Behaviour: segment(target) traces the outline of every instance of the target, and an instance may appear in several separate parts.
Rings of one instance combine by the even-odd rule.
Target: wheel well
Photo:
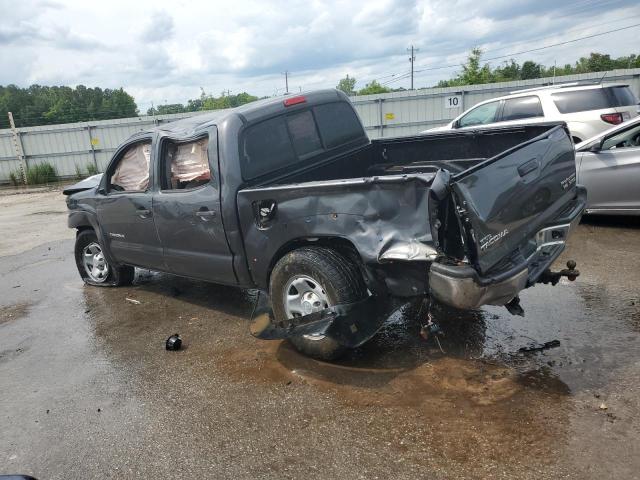
[[[82,231],[89,230],[94,230],[92,226],[83,225],[81,226],[76,227],[77,233],[78,234],[82,232]]]
[[[351,241],[342,237],[309,237],[307,238],[299,238],[291,241],[282,246],[276,253],[272,259],[269,266],[267,280],[267,286],[269,285],[271,273],[277,262],[288,253],[299,248],[307,246],[314,246],[327,248],[336,251],[350,260],[358,267],[365,283],[369,284],[369,273],[362,261],[359,252]]]

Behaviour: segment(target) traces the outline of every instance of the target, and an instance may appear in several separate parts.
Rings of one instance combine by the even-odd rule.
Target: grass
[[[98,169],[96,165],[92,163],[88,163],[86,168],[89,176],[95,175],[98,173]]]
[[[27,182],[29,185],[49,183],[57,180],[57,175],[55,169],[51,164],[47,163],[43,163],[26,168],[28,169],[26,171]]]
[[[95,164],[91,163],[90,163],[86,165],[86,176],[84,173],[81,167],[76,164],[75,166],[75,170],[76,174],[75,175],[76,179],[81,180],[87,177],[88,176],[92,176],[98,173],[98,169]]]
[[[11,184],[16,187],[22,184],[22,176],[21,172],[19,170],[15,171],[11,171],[9,174]]]

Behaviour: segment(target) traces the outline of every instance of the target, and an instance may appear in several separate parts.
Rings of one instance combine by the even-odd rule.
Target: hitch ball
[[[567,279],[570,281],[574,282],[579,274],[575,269],[577,264],[576,264],[575,260],[568,260],[566,264],[567,268],[568,266]],[[575,272],[575,274],[571,273]]]

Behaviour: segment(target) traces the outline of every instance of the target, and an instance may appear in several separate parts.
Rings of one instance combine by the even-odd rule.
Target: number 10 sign
[[[459,108],[462,106],[462,96],[460,95],[456,95],[452,96],[448,96],[444,97],[444,108],[448,109],[452,109]]]

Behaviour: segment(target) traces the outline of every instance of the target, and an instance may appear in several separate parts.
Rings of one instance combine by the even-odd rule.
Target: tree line
[[[122,89],[112,89],[90,88],[80,85],[74,88],[66,86],[50,86],[32,85],[26,88],[21,88],[14,85],[0,86],[0,127],[8,127],[7,112],[12,112],[16,126],[21,127],[118,118],[132,117],[137,115],[138,111],[134,98]]]
[[[0,87],[0,128],[8,128],[7,112],[12,112],[16,125],[20,127],[133,117],[139,114],[135,99],[122,88],[112,89],[91,88],[81,85],[76,87],[35,85],[25,88],[9,85]],[[592,53],[587,57],[582,57],[574,63],[557,66],[547,66],[528,60],[521,64],[512,59],[494,67],[482,60],[483,50],[476,48],[471,51],[462,69],[449,79],[439,81],[435,87],[445,87],[499,82],[594,72],[602,72],[623,68],[640,68],[640,55],[635,54],[614,58],[607,54]],[[244,92],[233,95],[224,92],[218,96],[210,95],[203,90],[198,98],[188,100],[186,104],[179,103],[158,105],[147,110],[147,115],[155,115],[231,108],[257,100],[257,96]],[[392,88],[373,80],[360,89],[356,89],[357,79],[348,75],[338,82],[337,88],[350,95],[366,95],[405,90],[404,88]]]
[[[200,97],[196,99],[189,99],[186,104],[177,103],[154,106],[147,110],[147,115],[154,115],[178,113],[192,112],[206,110],[213,110],[237,107],[244,104],[258,100],[258,97],[245,92],[234,95],[226,94],[223,91],[220,96],[216,97],[202,90]]]
[[[573,64],[567,64],[560,66],[547,66],[528,60],[520,64],[513,59],[504,62],[497,67],[493,67],[488,63],[482,63],[483,50],[476,48],[469,53],[466,61],[461,70],[449,79],[440,81],[433,87],[445,87],[491,83],[549,77],[595,72],[604,72],[615,69],[634,68],[640,68],[640,55],[633,54],[616,58],[612,58],[609,54],[604,54],[593,52],[587,57],[582,57]],[[356,79],[348,75],[341,79],[336,87],[349,95],[363,95],[385,93],[404,90],[404,88],[395,89],[381,84],[375,79],[359,90],[355,90]]]

